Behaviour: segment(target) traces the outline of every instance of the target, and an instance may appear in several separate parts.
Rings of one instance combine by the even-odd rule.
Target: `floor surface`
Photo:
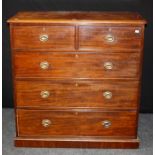
[[[2,151],[3,155],[153,155],[153,133],[152,129],[153,127],[153,123],[152,125],[153,119],[152,114],[140,114],[139,127],[139,131],[138,131],[140,139],[141,139],[141,144],[139,149],[91,149],[75,149],[49,148],[18,148],[14,147],[13,140],[13,138],[15,135],[14,112],[13,109],[3,109],[3,114],[2,112],[3,118],[3,137],[2,144],[3,142],[3,147]]]

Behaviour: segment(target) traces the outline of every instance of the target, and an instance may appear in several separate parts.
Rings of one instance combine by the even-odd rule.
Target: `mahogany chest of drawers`
[[[144,27],[146,22],[138,13],[124,12],[20,12],[8,20],[10,27],[12,54],[12,58],[14,89],[14,95],[16,122],[16,132],[15,145],[25,147],[74,147],[105,148],[136,148],[140,145],[137,136],[138,118],[140,91],[142,60],[143,55]]]

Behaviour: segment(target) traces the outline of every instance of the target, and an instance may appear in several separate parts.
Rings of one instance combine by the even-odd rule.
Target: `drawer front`
[[[47,53],[41,52],[43,53],[23,52],[16,52],[14,56],[15,58],[15,76],[18,77],[46,77],[57,78],[61,77],[68,78],[127,78],[125,77],[137,78],[139,77],[140,57],[140,53],[118,53],[120,54],[112,53],[107,53],[101,54],[97,53],[87,54],[89,53],[81,54],[55,53],[45,52]]]
[[[17,110],[18,128],[18,135],[21,136],[47,136],[66,135],[75,136],[73,135],[80,136],[99,136],[120,137],[135,137],[136,133],[136,113],[134,112],[74,112],[66,111],[64,112],[60,111],[56,111],[26,110]]]
[[[84,50],[104,50],[102,49],[114,50],[112,49],[119,50],[124,49],[137,50],[141,48],[142,46],[142,38],[143,34],[142,29],[141,27],[102,27],[84,26],[80,26],[79,31],[79,49]]]
[[[74,27],[70,26],[14,26],[12,30],[12,47],[15,49],[44,49],[65,50],[69,50],[67,49],[73,50],[74,48],[74,39],[75,31]]]
[[[18,107],[38,107],[42,108],[63,107],[81,107],[94,108],[101,107],[101,108],[130,109],[128,108],[134,109],[137,107],[139,86],[139,82],[135,81],[123,80],[103,80],[99,81],[91,80],[74,80],[68,81],[62,80],[40,81],[36,80],[30,81],[16,81],[16,99],[17,103],[16,103]]]

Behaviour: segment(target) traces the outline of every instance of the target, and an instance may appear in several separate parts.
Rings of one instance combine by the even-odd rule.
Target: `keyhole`
[[[79,55],[77,54],[76,53],[75,58],[79,58]]]
[[[77,83],[74,85],[77,87],[80,85]]]

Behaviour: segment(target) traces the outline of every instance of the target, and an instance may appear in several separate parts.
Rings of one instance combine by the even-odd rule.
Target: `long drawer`
[[[84,53],[80,54],[70,53],[64,53],[40,52],[42,53],[29,51],[30,52],[16,52],[14,53],[15,71],[15,76],[18,77],[48,77],[55,78],[53,77],[59,78],[63,77],[64,78],[138,78],[139,76],[140,60],[139,62],[140,56],[140,52],[134,53]]]
[[[137,50],[142,48],[142,40],[143,32],[141,27],[117,27],[91,26],[80,26],[79,29],[79,49],[82,50],[101,50],[105,49],[112,50],[119,50],[124,49]]]
[[[49,136],[47,137],[60,135],[81,136],[90,136],[123,137],[132,137],[132,138],[136,136],[136,112],[102,112],[98,111],[94,112],[88,111],[90,112],[70,111],[52,111],[46,110],[48,111],[40,110],[17,110],[18,136],[39,136],[37,137],[45,136]]]
[[[135,109],[138,103],[139,83],[138,81],[124,80],[63,80],[41,81],[36,79],[34,80],[28,80],[26,81],[22,80],[16,81],[16,99],[17,103],[16,103],[18,107],[38,107],[42,108],[63,107],[82,107],[95,108],[99,107],[104,108],[114,108],[118,109],[127,108],[125,109],[131,108]]]
[[[12,30],[12,40],[13,40],[12,44],[12,48],[15,49],[43,49],[64,50],[74,50],[75,42],[75,37],[74,39],[75,33],[75,28],[72,26],[14,26]]]

